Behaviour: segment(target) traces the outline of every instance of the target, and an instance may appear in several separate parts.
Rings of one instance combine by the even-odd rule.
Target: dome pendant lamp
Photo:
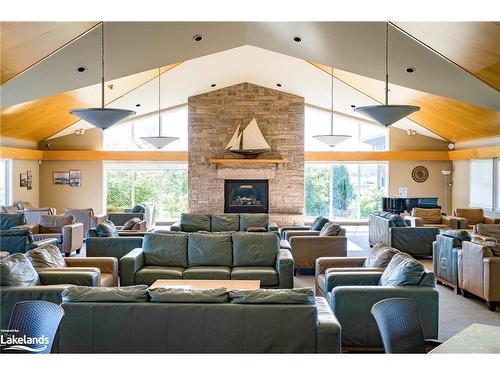
[[[85,108],[73,109],[68,112],[93,125],[94,126],[103,130],[107,129],[122,120],[137,113],[135,111],[115,108],[105,108],[105,86],[104,41],[104,22],[102,22],[101,27],[101,108]]]
[[[333,102],[334,96],[333,85],[334,81],[333,72],[333,66],[331,72],[331,109],[330,130],[330,134],[324,135],[316,135],[312,137],[324,143],[330,147],[334,147],[351,137],[350,135],[345,135],[333,134],[333,123],[334,123],[333,119],[334,111]]]
[[[158,67],[158,129],[159,131],[158,136],[153,136],[141,137],[141,139],[147,142],[157,149],[161,149],[171,143],[179,139],[178,137],[162,136],[161,133],[162,128],[161,111],[161,71]]]
[[[388,22],[386,22],[385,43],[385,105],[376,105],[356,107],[354,111],[364,115],[387,127],[391,125],[414,112],[419,111],[421,107],[410,105],[389,105],[388,102],[389,84],[388,61],[388,47],[389,43],[388,26]]]

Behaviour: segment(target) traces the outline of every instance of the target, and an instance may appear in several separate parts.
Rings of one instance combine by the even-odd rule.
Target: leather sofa
[[[500,243],[500,224],[485,224],[479,223],[481,224],[476,224],[473,228],[473,232],[472,234],[473,240],[481,242],[482,241],[495,241]]]
[[[293,274],[294,264],[292,256],[288,250],[279,248],[279,238],[273,233],[245,233],[237,232],[216,234],[208,233],[146,234],[144,238],[143,247],[135,249],[120,259],[120,265],[121,285],[151,284],[158,279],[217,279],[260,280],[262,288],[293,288]]]
[[[406,216],[405,219],[410,222],[410,226],[415,227],[432,227],[447,228],[458,229],[462,227],[467,225],[467,220],[461,217],[447,216],[442,215],[440,208],[423,208],[413,207],[410,216]]]
[[[82,223],[84,227],[83,230],[84,236],[86,236],[89,229],[97,225],[97,224],[106,222],[107,218],[107,214],[101,214],[95,215],[92,208],[82,209],[77,209],[67,208],[63,211],[65,215],[70,215],[74,216],[77,223]]]
[[[432,256],[432,244],[439,232],[439,227],[411,227],[401,216],[382,211],[370,214],[369,219],[369,242],[371,246],[381,242],[413,256]]]
[[[68,258],[75,251],[78,255],[83,245],[84,234],[83,223],[75,223],[75,218],[71,215],[42,215],[39,220],[39,224],[34,224],[28,225],[34,236],[35,241],[38,241],[53,238],[58,240],[58,246],[61,252],[65,254]]]
[[[458,273],[459,287],[464,296],[470,293],[481,298],[486,301],[488,307],[491,311],[495,311],[497,306],[500,305],[500,243],[496,243],[492,241],[480,242],[464,241],[462,244],[462,251],[459,252],[459,262]]]
[[[474,225],[482,223],[485,224],[500,224],[500,217],[488,217],[484,215],[483,209],[479,208],[457,208],[454,212],[454,216],[460,217],[466,219],[467,221],[466,223],[462,223],[461,229],[473,229]]]
[[[382,282],[385,276],[390,278],[394,269],[390,263],[398,263],[399,259],[410,256],[398,254],[393,257],[385,271],[355,272],[332,272],[326,274],[327,299],[334,314],[342,327],[342,346],[345,351],[354,350],[381,350],[383,346],[378,327],[371,313],[371,309],[374,304],[384,299],[391,298],[413,298],[417,304],[422,323],[425,339],[437,339],[438,335],[439,307],[439,295],[435,288],[434,274],[427,272],[418,280],[417,285],[399,286],[388,286]]]
[[[181,220],[170,226],[170,231],[196,232],[201,231],[213,232],[236,231],[246,231],[261,228],[264,230],[276,232],[278,231],[277,225],[269,222],[269,214],[215,214],[193,213],[183,213],[181,216]]]
[[[227,302],[212,303],[150,302],[64,302],[60,304],[66,313],[59,328],[59,353],[341,353],[340,338],[341,329],[324,298],[315,298],[315,304],[283,303],[266,304],[262,303],[238,303],[231,299]],[[110,315],[114,319],[110,325]]]

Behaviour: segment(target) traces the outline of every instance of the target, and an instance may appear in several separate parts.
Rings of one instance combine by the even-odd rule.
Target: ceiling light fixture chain
[[[386,37],[385,40],[385,105],[388,105],[389,85],[389,41],[388,26],[388,22],[386,22],[385,27],[386,25],[385,32]]]
[[[104,35],[104,20],[101,24],[101,108],[105,108],[105,51],[104,42],[105,44]]]

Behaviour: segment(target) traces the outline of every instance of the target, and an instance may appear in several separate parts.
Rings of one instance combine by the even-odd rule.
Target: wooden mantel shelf
[[[212,164],[283,164],[287,162],[285,159],[269,159],[260,158],[262,159],[257,158],[253,159],[235,158],[209,158],[209,162]]]

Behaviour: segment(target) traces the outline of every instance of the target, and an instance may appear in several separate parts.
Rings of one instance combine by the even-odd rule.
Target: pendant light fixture
[[[342,142],[350,138],[350,135],[345,135],[333,134],[333,123],[334,109],[333,105],[334,95],[333,86],[334,82],[333,71],[333,66],[331,69],[331,106],[330,113],[331,111],[330,128],[330,134],[324,135],[316,135],[312,137],[320,141],[333,148]]]
[[[104,51],[104,22],[101,23],[101,108],[89,108],[73,109],[68,112],[88,122],[94,126],[103,130],[107,129],[122,120],[137,113],[135,111],[115,108],[105,108],[105,65],[104,60],[105,56]]]
[[[157,149],[160,149],[180,138],[177,137],[163,136],[161,134],[162,127],[161,112],[161,71],[158,67],[158,127],[159,133],[158,131],[158,136],[153,136],[141,137],[141,139],[147,142]]]
[[[388,22],[386,22],[385,39],[385,105],[376,105],[356,107],[354,111],[364,115],[387,127],[407,116],[415,112],[420,110],[420,107],[411,105],[389,105],[388,102],[389,84],[388,61],[389,31],[388,26],[389,28]]]

